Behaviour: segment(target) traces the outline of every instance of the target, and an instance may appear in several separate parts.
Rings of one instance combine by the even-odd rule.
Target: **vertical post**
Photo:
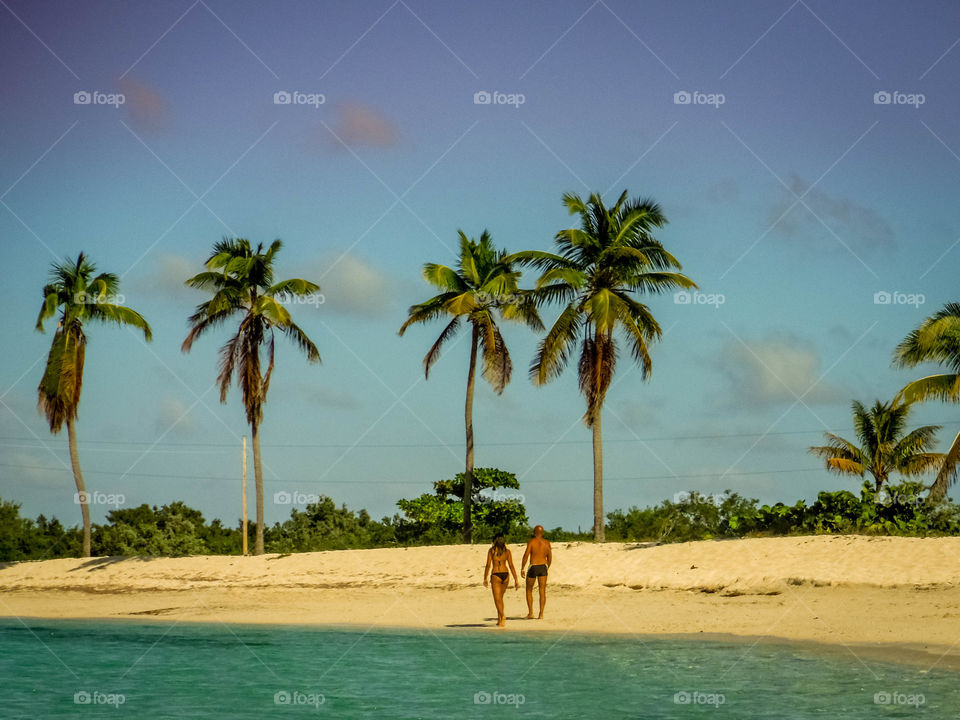
[[[245,557],[248,553],[248,532],[247,495],[246,489],[247,483],[247,475],[246,436],[242,438],[242,537],[242,550]]]

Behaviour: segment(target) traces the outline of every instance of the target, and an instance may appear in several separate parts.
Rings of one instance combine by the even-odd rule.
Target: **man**
[[[548,569],[552,562],[552,552],[550,543],[543,538],[544,528],[538,524],[534,529],[534,537],[529,540],[521,562],[521,577],[526,577],[526,600],[528,607],[527,619],[533,619],[533,589],[535,578],[539,584],[539,614],[538,619],[542,619],[546,600],[546,589]],[[525,570],[528,558],[530,562],[529,574]]]

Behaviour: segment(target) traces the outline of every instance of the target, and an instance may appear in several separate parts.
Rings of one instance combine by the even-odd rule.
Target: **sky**
[[[95,523],[114,507],[181,501],[233,524],[240,515],[241,438],[249,432],[236,386],[222,405],[215,385],[217,352],[228,331],[210,333],[183,355],[188,316],[204,295],[184,286],[222,236],[284,242],[276,274],[319,282],[324,301],[290,307],[295,319],[320,348],[322,364],[314,365],[282,338],[261,430],[268,524],[320,494],[380,517],[463,469],[463,408],[469,344],[463,333],[424,380],[422,358],[443,326],[419,326],[398,337],[408,307],[434,294],[419,276],[424,262],[455,264],[458,229],[476,238],[487,228],[499,248],[549,250],[556,232],[573,224],[560,200],[565,192],[653,197],[670,221],[657,235],[700,288],[697,295],[643,297],[663,328],[649,381],[624,357],[603,415],[606,510],[649,505],[689,489],[714,494],[730,489],[765,502],[811,500],[823,489],[859,489],[860,479],[831,476],[806,449],[829,431],[851,436],[850,403],[890,399],[905,383],[936,368],[895,369],[890,360],[898,341],[955,295],[960,249],[959,7],[949,2],[628,2],[624,0],[466,3],[411,1],[257,3],[207,0],[148,3],[0,1],[0,251],[3,348],[0,364],[0,498],[22,504],[21,512],[79,523],[65,433],[52,437],[35,399],[52,333],[33,330],[50,263],[85,252],[101,270],[119,274],[122,301],[148,318],[154,341],[118,326],[90,326],[77,438]],[[479,380],[475,404],[476,464],[515,472],[532,522],[588,531],[592,523],[592,455],[573,366],[553,383],[535,389],[525,375],[539,338],[522,326],[504,325],[514,376],[501,397]],[[911,424],[942,423],[941,450],[960,428],[956,406],[931,404],[914,410]]]

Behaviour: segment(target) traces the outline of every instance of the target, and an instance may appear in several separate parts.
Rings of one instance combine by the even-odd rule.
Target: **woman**
[[[491,547],[488,551],[483,583],[484,587],[488,587],[488,577],[490,577],[493,597],[498,617],[497,626],[505,627],[504,594],[509,584],[508,567],[513,576],[515,589],[519,587],[515,568],[512,559],[512,552],[506,547],[504,536],[499,534],[494,539]]]

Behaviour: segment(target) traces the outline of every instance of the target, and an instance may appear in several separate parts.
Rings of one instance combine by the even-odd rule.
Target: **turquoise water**
[[[942,670],[898,665],[854,656],[848,650],[737,641],[561,635],[489,630],[405,631],[364,631],[277,626],[173,625],[0,619],[0,715],[4,718],[299,718],[303,717],[468,718],[778,718],[948,718],[960,712],[960,675]]]

